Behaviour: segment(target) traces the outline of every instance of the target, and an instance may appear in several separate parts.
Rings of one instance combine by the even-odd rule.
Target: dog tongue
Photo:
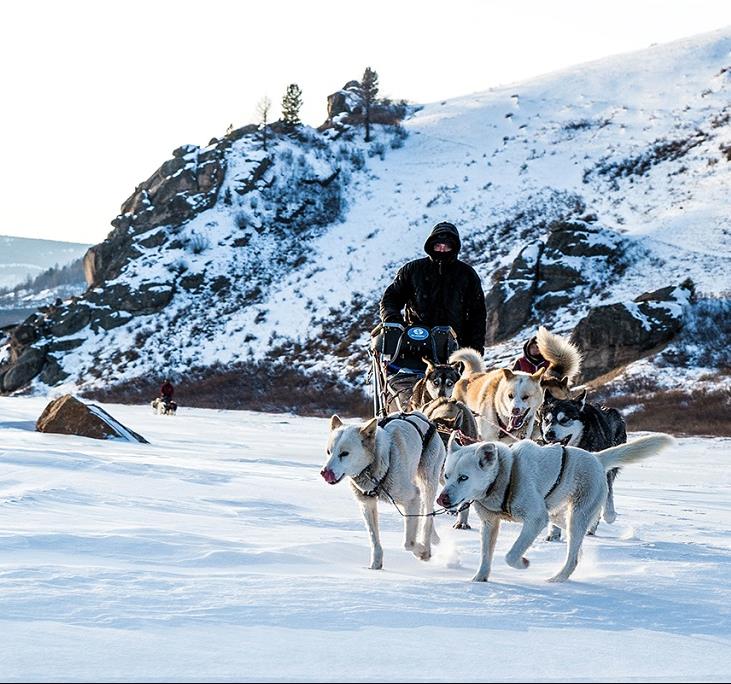
[[[509,430],[512,431],[520,428],[523,424],[523,416],[515,416],[511,418],[509,425]]]

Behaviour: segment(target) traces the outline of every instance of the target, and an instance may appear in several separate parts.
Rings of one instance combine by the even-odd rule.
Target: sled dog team
[[[370,569],[382,569],[383,551],[379,536],[377,504],[380,500],[395,504],[404,516],[404,547],[423,560],[431,558],[431,545],[440,541],[434,526],[434,504],[461,514],[456,527],[467,527],[467,506],[474,509],[481,522],[481,561],[473,581],[488,581],[501,519],[522,523],[522,529],[506,557],[507,564],[520,570],[529,566],[525,553],[549,523],[554,523],[548,539],[557,539],[563,529],[567,536],[567,553],[563,567],[549,581],[566,581],[575,570],[584,536],[594,532],[603,508],[606,522],[615,521],[612,486],[620,466],[650,457],[673,443],[672,437],[661,434],[644,437],[627,443],[624,421],[616,410],[596,407],[586,401],[586,392],[572,398],[571,383],[580,370],[580,353],[571,343],[541,327],[537,344],[550,365],[533,373],[503,369],[486,371],[481,355],[468,347],[455,351],[447,364],[428,364],[425,376],[415,388],[408,412],[392,414],[379,422],[376,417],[361,425],[346,425],[336,414],[331,418],[326,463],[320,474],[329,485],[347,478],[361,507],[371,545]],[[462,434],[472,437],[466,445],[459,443]]]

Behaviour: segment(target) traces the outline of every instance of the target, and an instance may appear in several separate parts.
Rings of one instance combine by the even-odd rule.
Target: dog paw
[[[567,580],[569,578],[565,576],[560,573],[546,580],[550,583],[561,583]]]
[[[560,542],[561,540],[561,535],[560,531],[556,533],[551,533],[547,536],[545,540],[548,542]]]
[[[611,511],[613,512],[605,512],[603,518],[606,523],[611,524],[615,522],[617,517],[616,512]]]
[[[529,568],[530,562],[527,558],[523,557],[517,558],[507,557],[506,560],[509,565],[517,569],[524,569]]]
[[[369,569],[374,570],[381,570],[383,565],[381,560],[378,562],[374,562],[370,564]]]
[[[474,582],[487,582],[488,580],[488,576],[486,575],[480,575],[478,574],[473,577],[471,581]]]
[[[430,548],[426,548],[423,544],[416,544],[413,550],[414,555],[418,558],[423,561],[429,561],[432,555]]]
[[[454,529],[461,529],[468,530],[472,529],[469,523],[456,522],[453,526]]]

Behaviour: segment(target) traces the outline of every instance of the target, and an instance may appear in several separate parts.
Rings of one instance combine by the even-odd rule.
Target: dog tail
[[[550,362],[550,370],[552,375],[560,379],[567,376],[570,382],[577,377],[581,367],[581,353],[577,347],[566,339],[550,332],[545,327],[540,326],[537,336],[537,343],[542,356]]]
[[[464,347],[452,353],[448,360],[450,364],[461,362],[466,366],[462,374],[462,378],[472,374],[485,373],[485,364],[481,354],[472,348]]]
[[[659,434],[642,437],[636,440],[595,453],[606,471],[624,464],[640,461],[656,454],[665,448],[674,444],[675,440],[669,435],[659,433]]]

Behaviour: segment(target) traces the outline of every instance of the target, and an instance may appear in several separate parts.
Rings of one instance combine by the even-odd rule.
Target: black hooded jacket
[[[398,272],[394,280],[385,291],[380,303],[380,314],[383,322],[396,322],[429,327],[449,324],[455,330],[460,347],[468,346],[483,352],[486,332],[486,318],[485,299],[479,276],[473,268],[457,258],[461,243],[458,231],[451,223],[444,222],[436,225],[427,239],[424,247],[427,257],[408,262]],[[432,251],[438,237],[450,236],[455,247],[445,258]]]

